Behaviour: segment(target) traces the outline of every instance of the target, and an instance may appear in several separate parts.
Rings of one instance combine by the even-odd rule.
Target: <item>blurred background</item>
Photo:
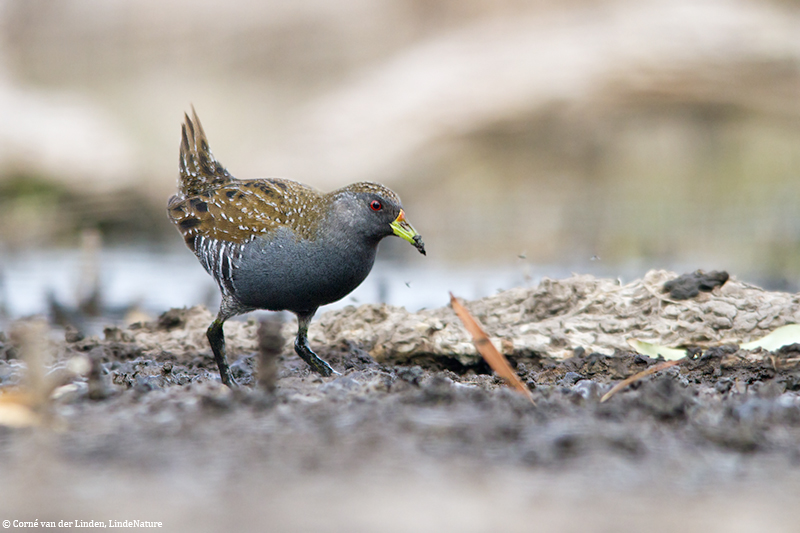
[[[183,113],[195,105],[216,156],[238,178],[286,176],[326,190],[364,179],[383,182],[401,194],[409,219],[426,239],[427,259],[396,238],[382,245],[381,260],[366,284],[343,303],[386,301],[415,308],[444,305],[448,289],[472,299],[508,287],[581,272],[631,279],[651,268],[721,270],[773,289],[797,290],[800,277],[800,4],[795,0],[339,0],[256,0],[221,3],[209,0],[0,0],[0,304],[6,317],[86,307],[111,315],[134,305],[147,313],[204,302],[214,305],[216,289],[165,217],[165,203],[176,187],[179,137]]]

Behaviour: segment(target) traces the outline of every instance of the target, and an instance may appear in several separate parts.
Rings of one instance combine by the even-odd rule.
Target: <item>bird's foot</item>
[[[312,370],[325,377],[333,375],[342,375],[333,369],[328,363],[317,356],[306,343],[301,343],[296,341],[294,346],[297,354],[310,366]]]
[[[232,389],[236,388],[237,384],[233,378],[225,355],[225,344],[222,324],[225,320],[218,318],[209,327],[207,331],[207,336],[219,371],[221,382],[225,385]]]
[[[238,387],[238,383],[234,379],[229,369],[226,368],[227,372],[220,372],[221,382],[225,385],[232,389],[236,389]]]

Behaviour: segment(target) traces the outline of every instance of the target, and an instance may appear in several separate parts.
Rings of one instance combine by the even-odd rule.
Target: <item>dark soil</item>
[[[481,362],[454,368],[453,359],[430,354],[409,365],[376,360],[356,341],[315,347],[342,376],[318,378],[287,348],[280,350],[273,393],[259,384],[257,343],[236,342],[241,331],[255,332],[255,323],[233,323],[230,334],[233,372],[241,386],[234,392],[220,384],[209,348],[193,341],[203,334],[189,317],[193,311],[173,310],[153,323],[106,331],[104,340],[70,333],[52,344],[51,376],[81,360],[96,369],[65,379],[43,409],[44,421],[25,428],[0,427],[0,520],[160,520],[168,531],[230,530],[309,531],[635,531],[794,530],[792,499],[800,485],[800,376],[796,344],[774,354],[751,354],[728,344],[704,350],[695,359],[646,378],[602,403],[598,400],[615,383],[654,364],[656,360],[623,350],[590,353],[578,345],[565,361],[542,354],[509,354],[519,376],[532,388],[534,402],[504,386]],[[0,387],[25,383],[24,348],[6,334],[0,341]],[[157,344],[143,341],[145,334],[161,339]]]

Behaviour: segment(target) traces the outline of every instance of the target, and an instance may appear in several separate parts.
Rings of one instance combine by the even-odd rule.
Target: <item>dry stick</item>
[[[261,320],[257,331],[259,351],[257,374],[258,383],[264,392],[271,394],[275,392],[278,375],[277,360],[281,353],[285,343],[281,332],[283,320],[281,315],[272,315]]]
[[[665,361],[661,363],[657,364],[626,379],[616,385],[609,391],[601,397],[600,402],[602,403],[608,400],[612,396],[629,385],[645,377],[661,370],[667,369],[680,363],[686,361],[686,357],[681,359],[670,361]]]
[[[90,354],[88,357],[90,365],[89,371],[87,375],[87,381],[88,397],[93,400],[101,400],[110,396],[111,391],[107,385],[103,375],[102,356]]]
[[[527,396],[535,406],[535,403],[528,388],[516,375],[505,356],[497,350],[490,340],[488,336],[477,321],[452,293],[450,293],[451,301],[451,305],[456,314],[472,337],[474,345],[479,353],[492,369],[512,387],[519,392]]]
[[[55,386],[51,386],[46,375],[45,361],[47,357],[48,348],[47,339],[48,333],[46,324],[39,321],[16,324],[10,332],[12,342],[19,346],[20,358],[28,365],[22,385],[12,388],[3,388],[0,392],[0,425],[14,427],[26,427],[38,425],[46,421],[49,417],[49,396]]]
[[[31,322],[18,324],[12,330],[12,337],[19,342],[20,350],[20,359],[26,362],[27,368],[22,390],[29,395],[31,406],[38,411],[46,408],[50,395],[55,387],[46,376],[46,365],[48,357],[48,328],[45,322],[39,320]]]

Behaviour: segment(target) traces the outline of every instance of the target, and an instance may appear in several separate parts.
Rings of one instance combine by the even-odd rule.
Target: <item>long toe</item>
[[[336,372],[330,365],[315,354],[305,342],[300,341],[296,341],[294,347],[296,352],[311,368],[313,370],[323,376],[327,377],[333,375],[340,375],[340,373]]]
[[[226,374],[222,374],[220,375],[222,383],[232,389],[237,388],[238,384],[229,372]]]
[[[332,368],[328,363],[321,359],[317,358],[317,361],[310,363],[311,368],[316,372],[323,376],[327,377],[333,375],[342,375]]]
[[[314,352],[308,349],[306,354],[301,354],[301,357],[305,360],[312,370],[323,376],[327,377],[338,373],[325,361],[317,356]]]

